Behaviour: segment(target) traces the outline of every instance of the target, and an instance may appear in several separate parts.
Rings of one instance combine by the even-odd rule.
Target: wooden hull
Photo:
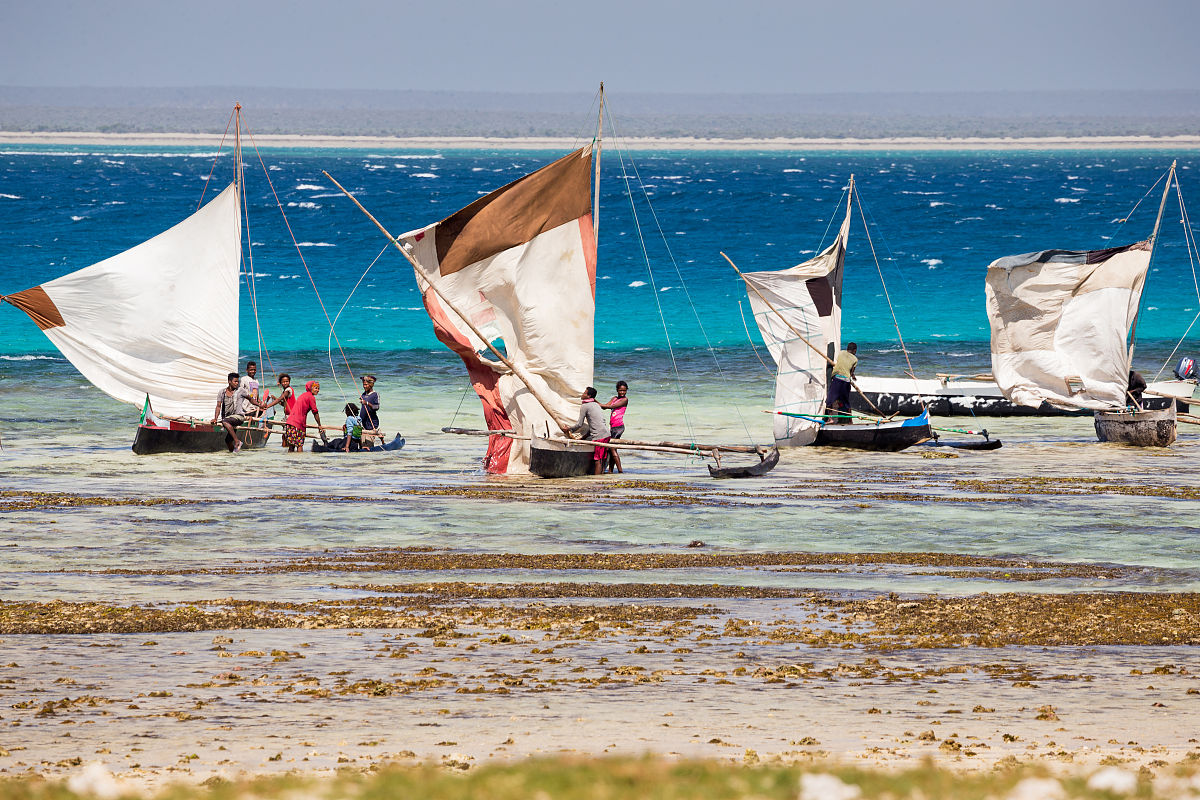
[[[559,478],[574,477],[591,474],[594,462],[593,456],[594,448],[583,445],[570,445],[562,441],[537,438],[533,438],[530,444],[530,470],[533,474],[546,478]]]
[[[772,448],[768,454],[760,460],[760,463],[742,467],[718,467],[708,466],[710,476],[714,478],[739,478],[758,477],[766,474],[777,465],[779,458],[779,448]]]
[[[1095,411],[1095,430],[1099,441],[1146,447],[1167,447],[1176,440],[1176,412],[1173,406],[1167,409],[1157,410],[1109,412]]]
[[[390,452],[397,452],[405,446],[406,442],[400,434],[396,434],[393,440],[374,447],[370,449],[362,449],[348,452],[360,453],[365,452],[373,453]],[[348,453],[337,445],[342,439],[330,440],[330,447],[319,441],[313,440],[310,450],[315,453]]]
[[[140,455],[148,455],[164,453],[207,453],[227,451],[229,447],[227,440],[228,436],[223,427],[204,424],[190,426],[184,423],[171,422],[169,427],[139,425],[132,446],[133,453]],[[260,448],[264,446],[266,430],[260,429],[238,431],[243,448]]]
[[[911,416],[919,415],[926,407],[935,416],[1007,417],[1013,416],[1087,416],[1091,411],[1060,409],[1043,402],[1038,408],[1020,405],[1005,398],[996,384],[990,381],[893,378],[880,378],[865,376],[855,380],[862,392],[851,391],[851,409],[860,413]],[[1170,403],[1170,399],[1146,396],[1144,400],[1147,408],[1156,409],[1166,408]]]
[[[910,419],[879,423],[825,424],[818,431],[813,445],[859,449],[876,451],[897,452],[930,439],[933,435],[928,413],[924,413]]]

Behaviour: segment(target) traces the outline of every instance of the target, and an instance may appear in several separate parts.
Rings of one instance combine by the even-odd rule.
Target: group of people
[[[316,400],[321,388],[320,381],[306,381],[304,392],[297,395],[291,384],[290,374],[281,373],[276,381],[281,390],[274,398],[269,391],[260,393],[256,362],[248,361],[245,376],[230,371],[227,386],[218,391],[212,424],[223,426],[227,433],[226,441],[231,451],[239,452],[243,445],[237,429],[264,419],[268,410],[281,404],[285,413],[281,443],[291,452],[302,451],[308,434],[308,415],[312,415],[319,436],[327,441]],[[572,426],[560,425],[565,434],[582,434],[581,438],[595,442],[593,474],[601,474],[605,471],[623,473],[619,452],[615,448],[600,446],[622,438],[625,428],[624,419],[628,404],[628,384],[622,379],[615,384],[616,394],[606,403],[598,403],[596,388],[588,386],[581,394],[582,406],[578,421]],[[381,438],[379,419],[380,398],[375,388],[376,376],[367,374],[362,377],[363,392],[359,396],[360,405],[348,402],[344,408],[345,418],[340,439],[326,442],[328,447],[346,452],[371,449],[376,438]]]
[[[590,386],[585,388],[581,395],[582,405],[578,421],[573,426],[559,425],[565,434],[582,434],[582,439],[598,443],[594,448],[592,474],[600,475],[605,471],[624,473],[617,449],[601,445],[622,438],[625,429],[624,418],[628,403],[628,384],[623,380],[616,383],[616,395],[606,403],[596,402],[597,390]],[[604,410],[611,411],[609,418],[605,419]]]
[[[278,377],[279,394],[273,398],[268,390],[260,394],[256,362],[248,361],[245,377],[236,372],[229,372],[227,386],[218,392],[212,424],[223,426],[227,433],[226,443],[231,451],[238,452],[243,446],[237,428],[263,420],[267,411],[281,404],[284,412],[282,444],[290,452],[303,451],[308,428],[308,416],[311,412],[319,436],[327,442],[325,430],[322,426],[316,399],[321,387],[319,380],[305,382],[305,391],[297,395],[291,384],[289,373],[281,373]],[[348,452],[371,448],[376,438],[381,438],[378,415],[380,400],[375,388],[375,375],[363,375],[362,380],[363,391],[359,398],[362,407],[349,402],[344,409],[347,417],[342,427],[343,436],[334,442],[328,442],[330,447]]]

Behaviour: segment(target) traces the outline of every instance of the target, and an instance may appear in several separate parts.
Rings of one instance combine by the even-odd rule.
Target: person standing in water
[[[617,382],[615,387],[617,394],[606,403],[601,405],[602,409],[610,410],[610,439],[616,440],[621,438],[625,429],[624,417],[628,404],[628,384],[622,380]],[[623,472],[618,450],[610,448],[608,453],[607,472]]]
[[[360,414],[361,426],[363,430],[361,442],[365,449],[371,449],[376,438],[383,439],[379,431],[379,420],[378,413],[380,406],[380,399],[378,393],[374,389],[376,379],[374,375],[368,374],[362,377],[363,391],[360,396],[361,406]]]
[[[850,423],[850,394],[858,360],[856,355],[857,349],[856,343],[850,342],[843,351],[839,352],[834,362],[828,388],[827,403],[827,413],[833,417],[828,421],[839,423]]]
[[[316,402],[316,396],[320,390],[320,381],[310,381],[305,384],[306,391],[297,397],[288,414],[284,428],[284,442],[287,446],[289,452],[303,451],[308,412],[312,413],[322,439],[325,440],[324,432],[319,429],[320,423],[320,417]]]

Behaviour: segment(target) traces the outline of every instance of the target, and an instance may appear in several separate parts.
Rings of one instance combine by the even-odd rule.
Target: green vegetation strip
[[[865,769],[831,763],[761,764],[753,750],[740,754],[740,763],[711,760],[669,760],[657,758],[533,759],[512,763],[491,763],[475,768],[449,755],[439,764],[389,766],[373,773],[343,768],[335,777],[321,778],[298,775],[271,776],[233,782],[214,777],[199,785],[176,784],[151,794],[129,790],[128,795],[166,800],[237,800],[284,797],[332,800],[343,798],[421,798],[425,800],[613,800],[636,797],[642,800],[816,800],[820,798],[979,800],[1009,797],[1052,797],[1061,800],[1108,800],[1123,794],[1145,800],[1190,796],[1197,772],[1191,761],[1160,771],[1092,770],[1053,777],[1043,768],[1005,764],[988,771],[959,772],[927,764],[904,770]],[[77,797],[63,782],[33,777],[0,781],[0,793],[8,800],[72,800]],[[1113,792],[1114,783],[1127,787],[1129,791]]]

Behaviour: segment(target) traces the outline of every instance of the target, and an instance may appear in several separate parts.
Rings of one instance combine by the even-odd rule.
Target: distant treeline
[[[764,138],[873,138],[919,136],[948,137],[1194,135],[1200,128],[1200,91],[1149,92],[925,93],[916,94],[672,95],[635,94],[609,97],[609,113],[619,135],[631,137]],[[40,132],[85,131],[144,133],[221,133],[234,102],[241,102],[250,131],[260,134],[411,136],[573,137],[590,135],[595,115],[595,95],[445,92],[321,91],[242,88],[142,89],[63,89],[0,87],[0,130]]]

